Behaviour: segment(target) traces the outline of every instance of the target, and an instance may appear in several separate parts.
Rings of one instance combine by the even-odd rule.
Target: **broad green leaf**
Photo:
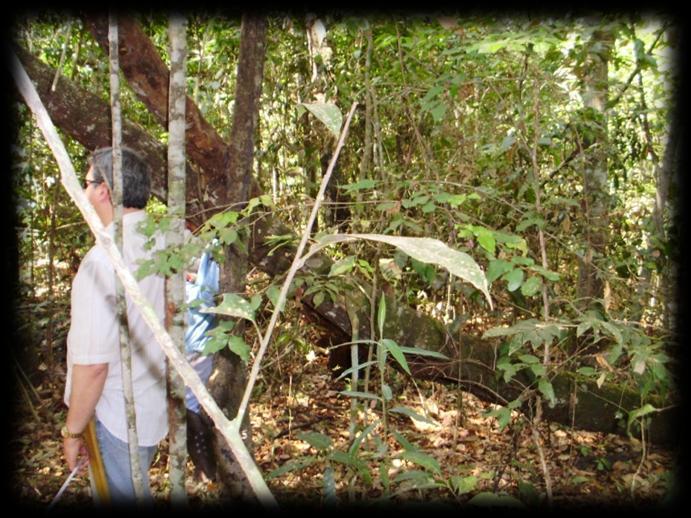
[[[528,268],[539,273],[544,277],[551,281],[555,282],[560,280],[560,275],[556,272],[546,269],[541,266],[535,265],[529,265]]]
[[[397,343],[391,339],[382,339],[381,342],[388,350],[405,371],[409,374],[411,373],[404,355]]]
[[[475,234],[477,238],[479,244],[493,256],[495,255],[496,242],[495,238],[490,230],[480,227],[475,227]]]
[[[234,317],[247,319],[253,321],[254,321],[254,311],[250,303],[242,297],[238,295],[230,293],[227,293],[223,295],[222,303],[217,306],[201,310],[202,313],[210,313],[221,314]]]
[[[488,283],[484,273],[474,260],[468,254],[452,249],[440,241],[432,238],[418,238],[382,235],[383,234],[337,234],[323,236],[318,242],[316,249],[335,243],[363,239],[387,243],[398,248],[413,258],[423,262],[435,264],[446,268],[449,272],[463,280],[468,282],[484,294],[491,308],[493,308],[488,289]]]
[[[301,103],[306,108],[315,116],[338,138],[340,131],[343,121],[342,113],[335,104],[325,103]]]
[[[460,477],[462,476],[452,476],[450,479],[453,488],[458,495],[464,494],[474,490],[477,485],[478,481],[478,477],[474,476]]]
[[[503,276],[502,278],[507,281],[508,285],[507,287],[508,291],[514,291],[520,287],[523,282],[524,276],[523,270],[519,269],[514,269]]]
[[[523,362],[527,364],[533,364],[538,363],[541,361],[536,356],[528,354],[522,354],[524,355],[519,355],[519,359]]]
[[[327,436],[323,434],[315,432],[303,432],[296,434],[297,438],[306,442],[316,449],[319,450],[325,450],[331,447],[331,439]]]
[[[350,272],[353,268],[356,260],[356,256],[350,255],[338,261],[332,265],[330,271],[328,275],[329,277],[341,275]]]
[[[267,298],[269,299],[274,307],[277,305],[280,294],[280,290],[277,286],[272,284],[267,288],[266,293]],[[278,310],[282,312],[283,307]]]
[[[502,259],[492,259],[489,263],[486,275],[488,282],[492,282],[507,272],[513,269],[512,263]]]
[[[541,378],[538,384],[539,391],[548,399],[550,406],[556,405],[556,399],[552,384],[547,378]]]
[[[527,297],[535,295],[539,291],[542,286],[542,281],[541,277],[535,276],[530,276],[526,282],[521,285],[521,293]]]
[[[228,340],[228,346],[231,351],[239,356],[244,363],[247,364],[249,360],[250,352],[250,347],[246,343],[242,337],[235,335],[231,335]]]
[[[325,293],[324,291],[320,291],[315,294],[315,295],[313,299],[313,303],[315,307],[319,307],[323,302],[325,298]]]
[[[446,192],[438,193],[434,198],[437,203],[448,203],[453,207],[457,207],[464,203],[467,197],[465,194],[454,195]]]

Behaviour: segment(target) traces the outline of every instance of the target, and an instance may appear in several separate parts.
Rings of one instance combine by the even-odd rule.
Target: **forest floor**
[[[396,432],[438,461],[440,472],[433,475],[441,487],[414,490],[402,472],[434,472],[428,461],[412,465],[409,460],[395,459],[404,448],[389,434],[388,446],[395,460],[388,471],[394,502],[412,501],[462,503],[483,492],[505,493],[530,505],[545,501],[547,473],[555,505],[656,505],[664,502],[673,483],[674,453],[624,437],[579,431],[542,423],[539,428],[541,449],[536,448],[535,437],[519,416],[501,432],[496,419],[484,416],[490,406],[464,392],[460,409],[458,397],[461,393],[453,387],[427,382],[412,383],[398,376],[397,401],[423,415],[423,403],[433,424],[417,421],[403,414],[389,414],[389,431]],[[326,356],[318,356],[291,370],[278,368],[269,385],[263,378],[251,407],[254,452],[258,465],[266,475],[291,460],[317,455],[317,451],[298,436],[305,432],[318,432],[330,437],[332,450],[347,451],[349,441],[350,399],[339,394],[343,384],[333,381],[326,365]],[[64,377],[56,376],[57,383],[44,382],[33,389],[21,383],[9,451],[19,459],[10,476],[12,495],[21,502],[47,507],[69,474],[62,458],[59,431],[65,416],[62,394]],[[266,481],[279,504],[323,505],[326,461],[322,453],[318,461],[304,469],[287,472]],[[346,474],[346,464],[331,462],[336,497],[340,503],[376,499],[383,494],[379,465],[372,461],[372,484]],[[188,467],[187,490],[193,507],[219,502],[219,485],[193,478],[191,463]],[[153,493],[163,506],[169,490],[167,475],[167,444],[164,440],[150,472]],[[90,502],[88,476],[83,471],[71,481],[58,506]],[[375,448],[365,441],[362,451]]]

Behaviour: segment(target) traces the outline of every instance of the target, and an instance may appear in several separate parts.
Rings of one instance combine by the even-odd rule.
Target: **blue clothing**
[[[205,334],[216,326],[215,314],[199,312],[201,308],[215,305],[214,298],[219,289],[219,279],[220,269],[218,264],[210,256],[209,252],[204,252],[201,258],[195,282],[186,282],[186,300],[188,304],[198,299],[202,303],[188,309],[187,316],[187,326],[185,334],[185,352],[188,359],[204,384],[206,385],[212,371],[212,365],[213,359],[211,355],[205,356],[201,354],[207,342],[211,338]],[[186,408],[195,413],[200,413],[200,404],[190,389],[186,387],[185,396],[185,402]]]
[[[185,336],[185,352],[189,354],[193,352],[202,352],[209,337],[204,334],[215,327],[215,319],[214,314],[199,312],[203,306],[215,306],[214,297],[219,289],[219,280],[220,270],[219,266],[210,256],[209,252],[204,252],[201,258],[196,279],[192,282],[186,282],[185,292],[187,304],[197,300],[201,301],[201,305],[189,308],[187,313],[188,321]]]
[[[109,432],[101,422],[96,419],[96,435],[105,470],[111,502],[113,504],[131,503],[135,501],[135,495],[131,472],[129,449],[128,443],[122,441]],[[139,452],[140,467],[143,480],[145,503],[154,504],[150,490],[148,471],[158,446],[139,447]]]

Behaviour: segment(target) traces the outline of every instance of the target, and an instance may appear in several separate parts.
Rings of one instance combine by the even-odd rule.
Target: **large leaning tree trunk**
[[[412,308],[392,302],[387,305],[387,326],[391,326],[391,336],[402,345],[416,346],[441,351],[451,359],[443,363],[422,358],[409,362],[416,376],[443,382],[453,382],[486,401],[500,403],[513,400],[521,387],[519,378],[514,384],[504,384],[494,368],[494,352],[496,343],[465,335],[450,338],[442,324],[430,317],[419,315]],[[599,388],[594,384],[565,374],[552,381],[558,402],[554,409],[544,408],[543,418],[590,431],[623,433],[620,422],[615,416],[617,410],[629,411],[641,407],[637,391],[606,385]],[[291,231],[275,217],[260,220],[254,229],[253,238],[249,244],[249,262],[271,276],[283,274],[291,264],[293,250],[286,248],[267,257],[271,246],[264,241],[267,236],[285,234]],[[302,307],[334,332],[340,332],[344,338],[351,333],[349,321],[345,308],[323,303],[316,308],[306,299]],[[69,121],[59,111],[79,112],[72,104],[81,102],[81,95],[46,104],[57,125],[81,143],[86,125],[73,120]],[[675,440],[675,429],[671,411],[652,414],[650,440],[663,443]],[[328,272],[331,264],[329,258],[316,254],[304,267],[317,272]],[[368,337],[369,306],[363,301],[359,320],[362,324],[360,339]],[[46,78],[34,77],[35,72],[47,69],[47,79],[49,86],[55,70],[36,66],[28,71],[35,82],[42,83]],[[52,96],[59,96],[63,88],[79,89],[63,79]],[[161,183],[165,175],[165,166],[154,170],[154,183]],[[160,143],[151,149],[165,157],[165,149]],[[197,138],[194,128],[189,128],[188,139]],[[203,172],[199,179],[208,185],[208,180],[202,177],[212,173]],[[106,106],[103,116],[107,127],[108,115]],[[655,407],[663,408],[666,402],[655,402]],[[188,159],[194,163],[194,158],[188,154]],[[135,141],[132,147],[139,149]],[[357,307],[357,302],[350,302]]]

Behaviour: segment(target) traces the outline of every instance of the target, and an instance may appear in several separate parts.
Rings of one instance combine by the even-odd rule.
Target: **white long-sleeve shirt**
[[[67,379],[64,401],[69,406],[72,366],[76,364],[82,365],[108,363],[108,373],[102,394],[96,406],[96,416],[110,432],[122,441],[127,442],[127,427],[121,368],[119,334],[116,311],[116,273],[103,246],[95,245],[85,256],[73,281],[71,296],[71,324],[67,339]],[[132,373],[137,432],[140,446],[154,446],[167,435],[168,428],[165,369],[165,354],[154,339],[153,334],[133,303],[126,296],[130,339],[132,350]],[[150,258],[154,251],[163,248],[163,236],[157,238],[156,245],[149,251],[144,250],[145,237],[137,231],[137,224],[146,218],[144,210],[123,214],[123,256],[126,264],[133,273],[139,268],[138,260]],[[157,275],[150,275],[139,282],[140,288],[162,322],[164,318],[164,278]],[[112,224],[106,229],[113,234]]]

